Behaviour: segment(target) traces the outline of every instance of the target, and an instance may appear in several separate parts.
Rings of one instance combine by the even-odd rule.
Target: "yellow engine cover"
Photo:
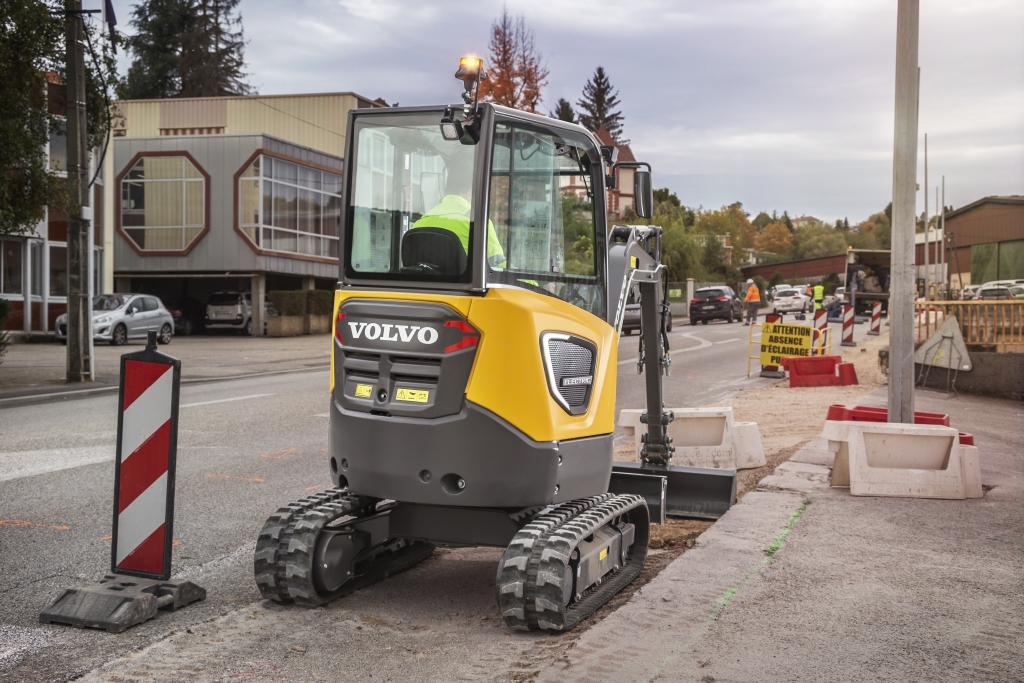
[[[498,415],[536,441],[563,440],[611,433],[614,428],[614,418],[618,336],[607,322],[571,304],[550,296],[513,288],[493,288],[483,297],[391,291],[358,290],[346,288],[335,291],[335,314],[344,301],[357,298],[413,302],[418,301],[444,304],[459,312],[481,333],[472,373],[466,389],[466,398]],[[549,392],[541,354],[540,335],[549,331],[573,334],[593,342],[598,350],[591,400],[587,412],[576,416],[570,415],[557,404]],[[331,392],[334,388],[334,357],[331,353]]]

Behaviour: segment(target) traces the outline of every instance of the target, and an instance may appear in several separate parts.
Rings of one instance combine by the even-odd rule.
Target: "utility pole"
[[[924,134],[924,224],[924,299],[929,301],[930,283],[930,273],[929,269],[930,265],[929,256],[929,226],[928,203],[929,198],[928,169],[928,155],[927,134]],[[916,239],[915,241],[915,267],[916,265]]]
[[[89,200],[89,157],[86,110],[85,57],[83,42],[83,15],[81,0],[65,0],[67,89],[66,94],[67,176],[69,196],[67,240],[67,267],[68,285],[67,308],[67,383],[90,381],[92,360],[90,352],[92,337],[91,301],[88,296],[90,280],[89,264],[90,260],[89,224],[93,216]]]
[[[890,368],[888,398],[888,422],[914,424],[914,338],[915,293],[916,174],[918,123],[917,111],[919,12],[919,0],[898,0],[895,106],[892,228],[890,321]]]
[[[951,277],[949,268],[946,262],[946,253],[945,246],[946,242],[945,223],[945,218],[946,208],[944,187],[945,189],[944,175],[942,175],[941,207],[940,224],[942,237],[941,248],[941,260],[942,266],[945,271],[945,278],[946,284],[945,297],[946,301],[951,299],[950,292]]]

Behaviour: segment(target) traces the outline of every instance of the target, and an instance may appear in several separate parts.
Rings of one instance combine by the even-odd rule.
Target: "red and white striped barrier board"
[[[776,378],[785,378],[786,374],[779,366],[773,365],[763,365],[759,377]],[[781,323],[783,319],[782,315],[771,313],[773,314],[766,314],[765,321],[767,323]]]
[[[867,334],[876,336],[880,334],[881,302],[875,301],[877,302],[873,302],[870,328]]]
[[[854,306],[850,305],[844,305],[843,310],[843,317],[842,346],[856,346],[856,342],[853,341],[854,311]]]
[[[824,336],[828,328],[828,311],[823,308],[814,311],[813,328],[818,331],[814,341],[816,345],[821,346],[824,344]],[[815,349],[812,349],[812,355],[815,355]]]
[[[112,548],[112,572],[165,580],[170,579],[175,463],[180,375],[180,361],[158,352],[154,347],[121,357],[121,370]]]

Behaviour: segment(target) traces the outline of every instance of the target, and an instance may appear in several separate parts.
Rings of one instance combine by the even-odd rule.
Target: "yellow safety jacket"
[[[815,304],[815,309],[819,309],[823,306],[824,292],[824,287],[821,285],[816,285],[813,289],[813,296]]]
[[[465,251],[469,254],[468,246],[469,242],[471,205],[469,201],[458,195],[446,195],[439,204],[428,211],[412,225],[412,229],[427,227],[439,228],[450,231],[458,237]],[[506,259],[495,232],[492,221],[488,220],[487,260],[494,267],[505,267]]]

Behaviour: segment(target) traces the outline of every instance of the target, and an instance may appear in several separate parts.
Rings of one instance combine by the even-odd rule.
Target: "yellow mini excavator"
[[[315,607],[414,565],[438,547],[492,546],[506,549],[497,566],[496,599],[507,626],[517,629],[570,629],[633,580],[645,565],[651,521],[664,522],[665,514],[717,518],[735,500],[735,472],[674,466],[666,427],[673,418],[662,404],[662,377],[670,368],[659,227],[607,225],[605,196],[619,166],[633,171],[635,213],[649,219],[653,201],[649,164],[617,162],[616,152],[580,126],[477,101],[483,62],[464,57],[456,76],[466,85],[462,105],[351,110],[348,120],[341,224],[340,277],[335,296],[328,460],[334,488],[278,509],[263,526],[255,553],[255,579],[264,598]],[[646,428],[639,463],[612,463],[619,334],[625,302],[631,296],[642,303],[640,370],[646,374]]]

